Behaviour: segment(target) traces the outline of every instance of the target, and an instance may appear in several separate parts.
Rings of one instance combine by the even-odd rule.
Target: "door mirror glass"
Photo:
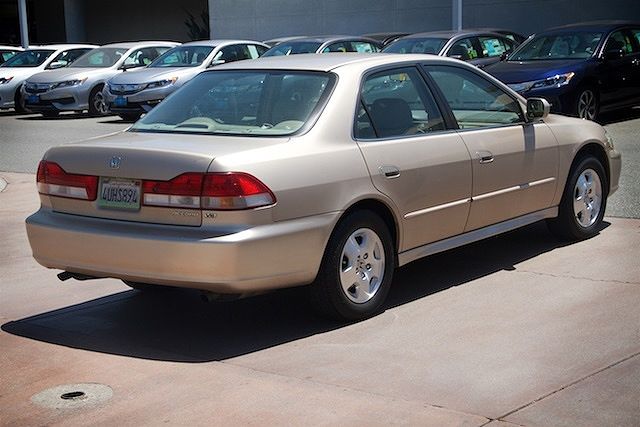
[[[547,100],[543,98],[529,98],[527,101],[527,119],[532,120],[543,118],[549,114],[551,106]]]

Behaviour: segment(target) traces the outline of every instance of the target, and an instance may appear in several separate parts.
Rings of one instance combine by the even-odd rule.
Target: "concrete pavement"
[[[0,425],[154,425],[305,424],[316,425],[418,425],[513,426],[638,425],[640,416],[640,264],[637,260],[640,243],[640,220],[609,217],[599,236],[567,246],[556,241],[540,224],[409,264],[398,271],[385,313],[361,323],[342,325],[317,319],[308,310],[304,289],[289,290],[229,303],[202,304],[195,291],[170,291],[148,295],[130,290],[114,279],[59,283],[54,272],[43,268],[32,260],[22,221],[38,207],[33,175],[0,172],[9,185],[0,195],[0,323]],[[108,400],[71,409],[51,409],[32,402],[32,396],[54,386],[76,383],[97,383],[109,386],[114,393]]]

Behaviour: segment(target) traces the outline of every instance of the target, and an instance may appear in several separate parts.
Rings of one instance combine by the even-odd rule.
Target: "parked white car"
[[[55,45],[35,46],[14,56],[0,66],[0,110],[14,108],[18,112],[24,112],[21,88],[24,82],[30,77],[45,70],[51,70],[64,67],[68,65],[83,54],[97,47],[93,45],[83,44],[59,44]]]
[[[166,97],[205,69],[219,64],[257,58],[269,49],[267,45],[260,42],[247,40],[204,40],[186,43],[169,50],[155,60],[146,68],[116,75],[108,81],[103,90],[105,102],[110,112],[118,114],[125,120],[136,120],[143,114],[149,111]]]
[[[109,78],[133,68],[148,66],[153,60],[171,48],[175,47],[179,43],[162,41],[146,41],[109,44],[88,52],[66,69],[44,72],[33,75],[27,81],[23,89],[23,94],[26,108],[32,111],[41,113],[45,116],[56,116],[61,111],[81,111],[88,110],[91,115],[103,115],[108,112],[103,101],[102,90],[105,83]]]

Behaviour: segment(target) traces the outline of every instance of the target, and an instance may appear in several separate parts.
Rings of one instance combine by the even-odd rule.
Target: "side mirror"
[[[544,118],[550,113],[551,104],[547,100],[543,98],[528,98],[527,101],[527,109],[526,114],[528,119],[531,121]]]
[[[502,53],[500,57],[500,61],[504,61],[508,59],[509,55],[509,52],[506,52],[506,51]]]
[[[610,49],[605,52],[604,57],[605,60],[617,60],[623,58],[625,55],[625,51],[622,49]]]
[[[215,59],[217,60],[213,60],[210,64],[209,67],[215,66],[217,65],[224,64],[226,61],[222,59]]]
[[[453,54],[455,55],[447,55],[448,57],[460,60],[464,59],[462,55],[457,55]]]
[[[65,61],[55,61],[48,65],[49,70],[50,69],[57,69],[65,67],[65,66],[69,64]]]

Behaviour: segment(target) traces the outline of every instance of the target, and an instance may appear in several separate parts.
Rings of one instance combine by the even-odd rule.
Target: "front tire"
[[[108,114],[108,110],[102,92],[102,88],[103,87],[99,86],[92,89],[89,98],[89,115],[95,117],[104,116]]]
[[[592,156],[588,156],[579,160],[570,173],[559,207],[558,217],[547,221],[550,230],[561,239],[570,241],[581,240],[591,237],[597,233],[604,215],[608,193],[608,182],[604,168],[598,159]]]
[[[590,87],[587,87],[580,90],[576,99],[576,104],[575,108],[576,116],[583,119],[594,121],[599,117],[599,102],[598,95],[594,89]]]
[[[20,114],[28,112],[25,106],[24,99],[21,92],[20,88],[18,88],[15,93],[14,100],[14,110],[16,113],[20,113]]]
[[[369,211],[358,211],[343,219],[336,227],[329,241],[316,279],[310,286],[310,295],[312,303],[320,314],[326,317],[343,321],[361,320],[377,313],[382,307],[390,288],[395,268],[395,258],[394,247],[388,227],[379,216]]]

